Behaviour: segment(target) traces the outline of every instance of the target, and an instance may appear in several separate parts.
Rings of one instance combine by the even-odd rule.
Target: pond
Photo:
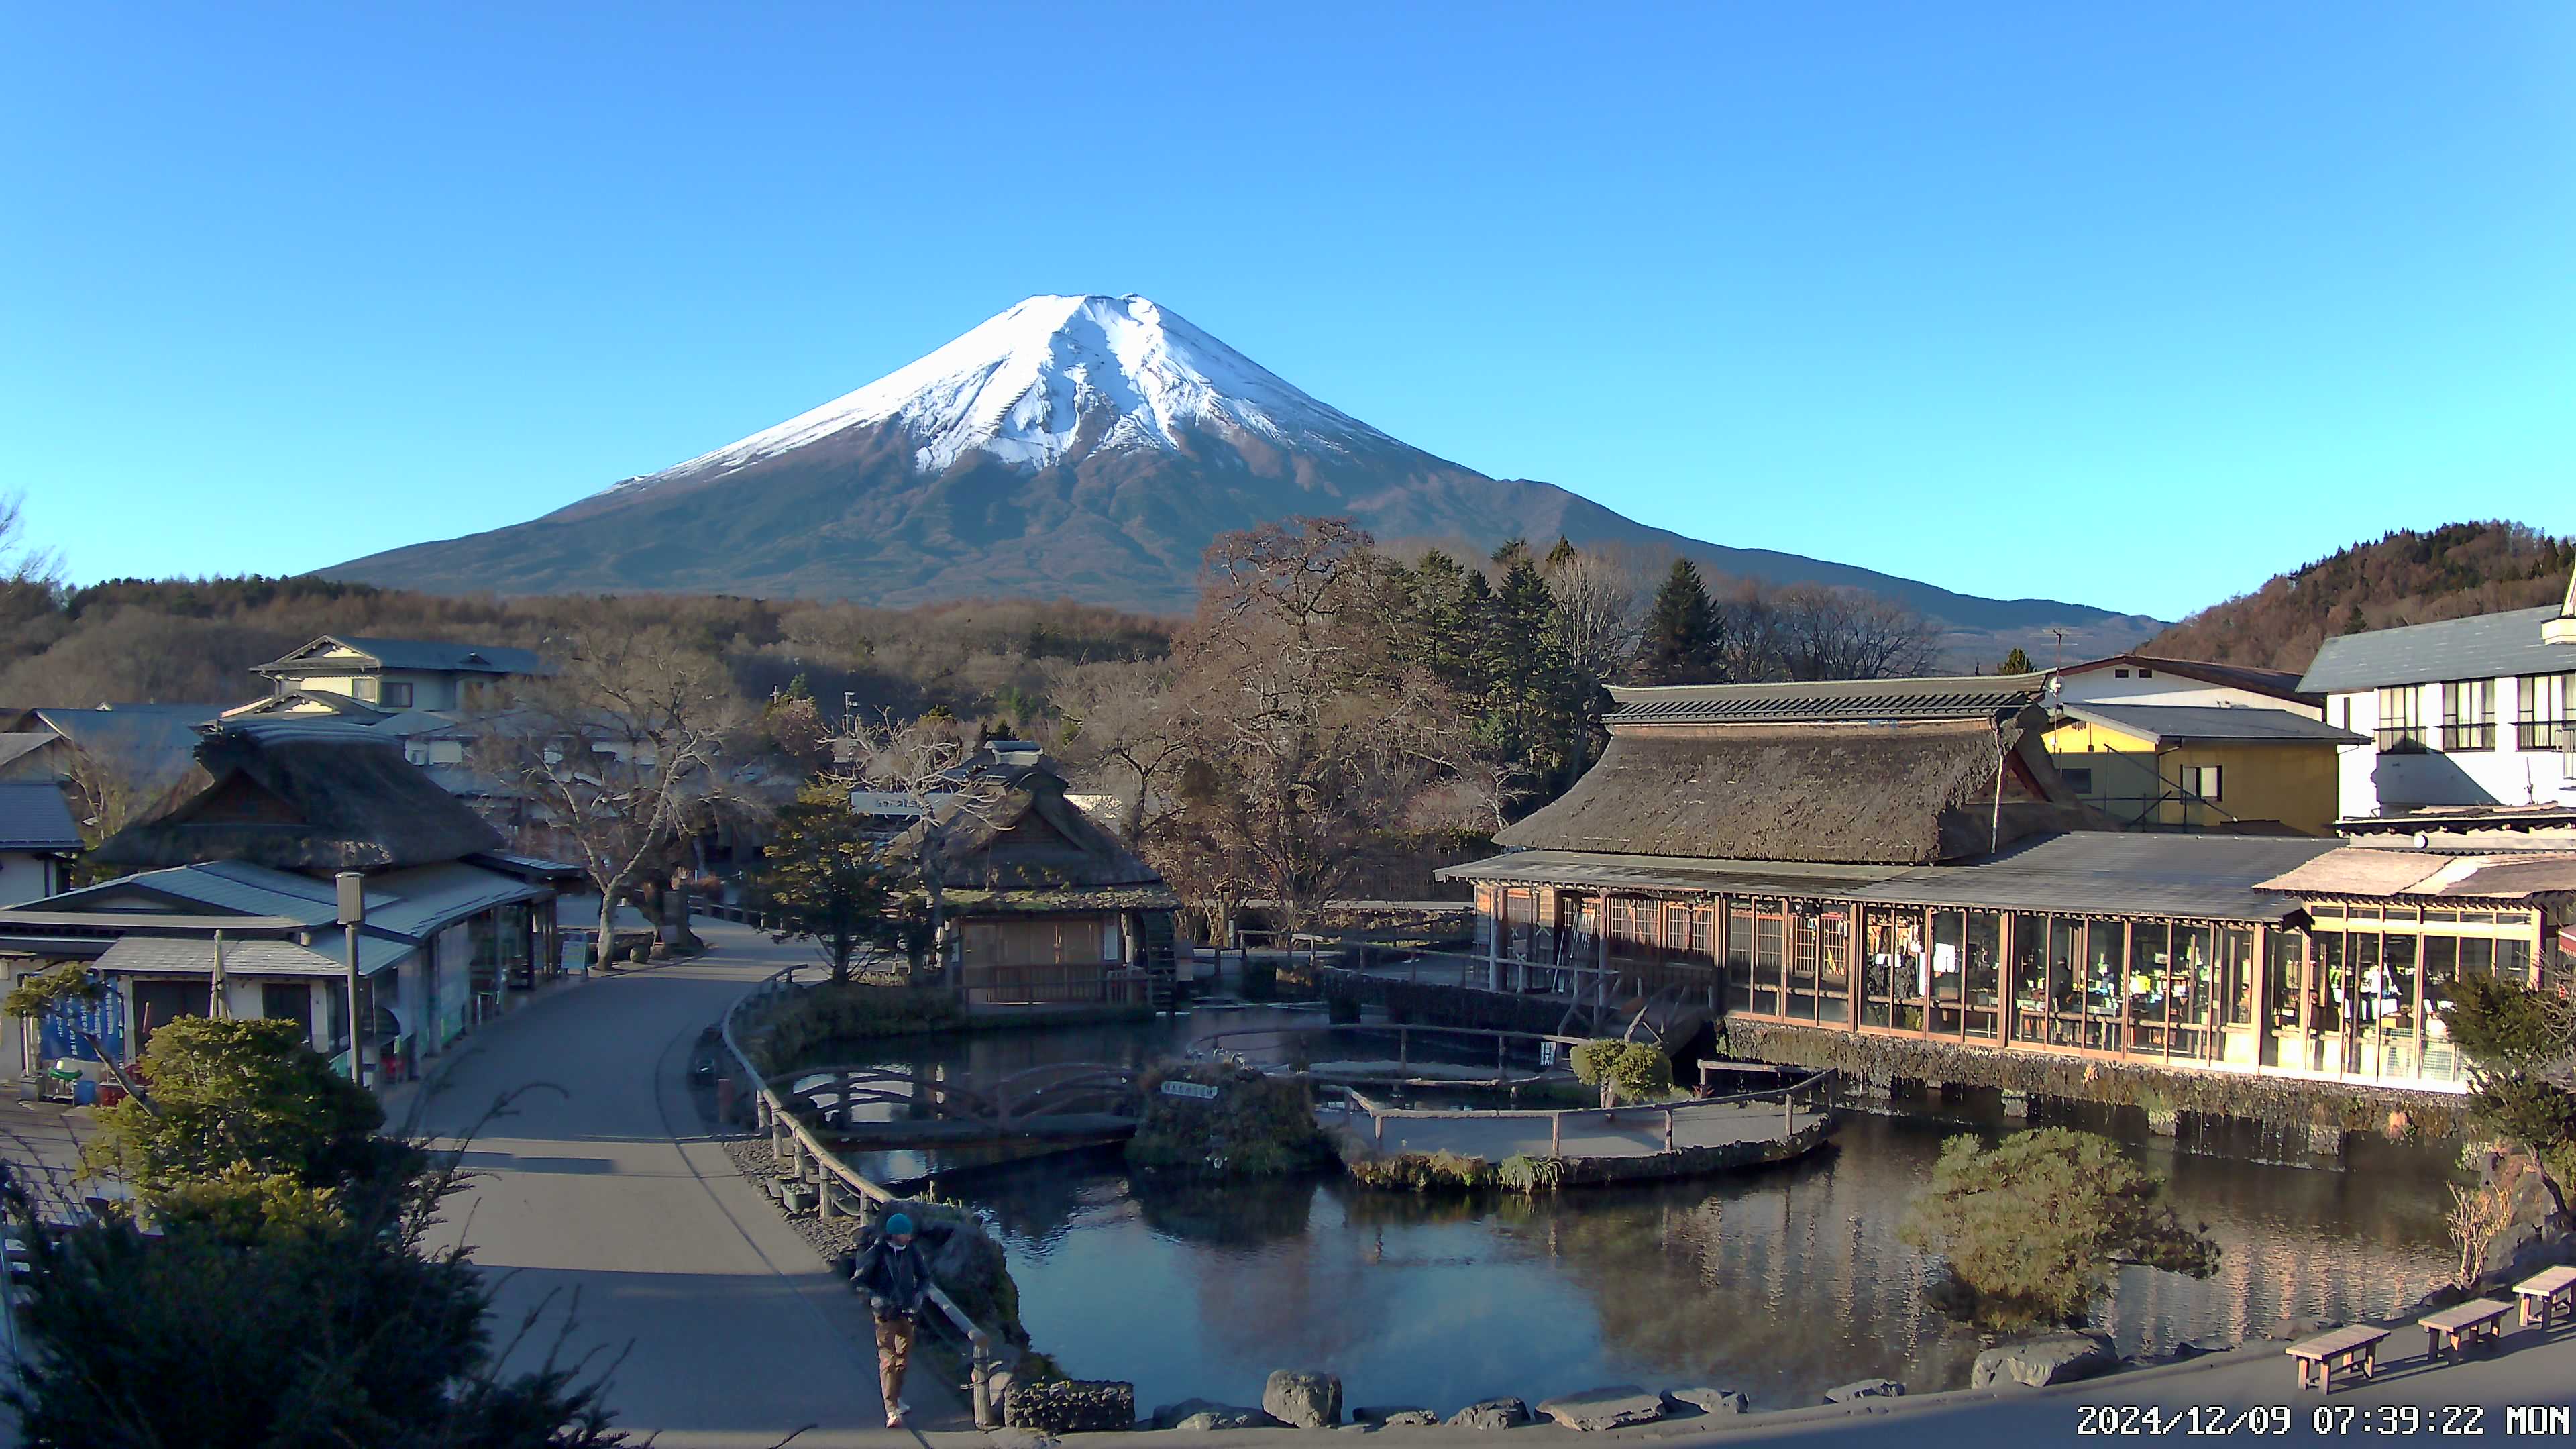
[[[1896,1239],[1906,1202],[1927,1180],[1942,1140],[1965,1130],[1992,1136],[2018,1124],[1965,1112],[1947,1119],[1847,1115],[1833,1148],[1801,1163],[1748,1175],[1538,1197],[1419,1198],[1359,1191],[1336,1173],[1283,1183],[1177,1188],[1130,1180],[1113,1149],[990,1166],[939,1165],[942,1192],[977,1204],[1009,1253],[1031,1338],[1075,1376],[1133,1380],[1141,1409],[1190,1397],[1255,1404],[1270,1369],[1317,1366],[1341,1375],[1347,1405],[1400,1404],[1449,1409],[1504,1393],[1531,1400],[1609,1382],[1708,1383],[1747,1392],[1759,1409],[1812,1405],[1834,1384],[1883,1375],[1922,1391],[1964,1385],[1980,1341],[1925,1303],[1933,1265]],[[2205,1225],[2224,1253],[2216,1276],[2200,1281],[2147,1269],[2124,1269],[2093,1317],[2126,1354],[2159,1354],[2188,1338],[2258,1336],[2293,1318],[2391,1315],[2443,1279],[2446,1157],[2437,1151],[2358,1140],[2342,1167],[2274,1165],[2231,1154],[2265,1155],[2261,1133],[2225,1131],[2183,1145],[2132,1135],[2133,1149],[2164,1178],[2185,1221]],[[873,1044],[880,1061],[985,1074],[1060,1060],[1146,1060],[1216,1029],[1321,1018],[1207,1012],[1157,1022]],[[2110,1113],[2086,1113],[2066,1124],[2120,1133]],[[931,1165],[887,1158],[872,1165],[892,1177]]]

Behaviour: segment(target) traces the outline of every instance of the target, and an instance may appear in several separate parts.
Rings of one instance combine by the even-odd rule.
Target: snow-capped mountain
[[[1274,446],[1348,454],[1360,447],[1402,447],[1397,441],[1319,402],[1222,342],[1144,297],[1032,296],[931,353],[864,388],[659,474],[626,480],[608,491],[648,485],[660,478],[726,471],[808,446],[853,428],[885,426],[914,444],[913,467],[924,474],[944,471],[972,450],[1030,472],[1060,462],[1088,434],[1092,449],[1146,448],[1182,454],[1191,431],[1242,432]]]
[[[1032,296],[896,372],[765,430],[653,474],[631,478],[530,522],[370,556],[322,571],[335,577],[438,591],[576,592],[651,590],[842,598],[895,606],[969,597],[1042,596],[1175,613],[1191,606],[1200,556],[1216,534],[1294,515],[1349,515],[1383,539],[1429,541],[1483,550],[1509,537],[1619,543],[1688,556],[1720,575],[1853,586],[1899,600],[1972,635],[2070,627],[2069,646],[2128,647],[2156,623],[2056,601],[1979,599],[1881,573],[1783,553],[1721,547],[1645,526],[1551,484],[1492,478],[1423,452],[1317,400],[1181,317],[1142,296]]]

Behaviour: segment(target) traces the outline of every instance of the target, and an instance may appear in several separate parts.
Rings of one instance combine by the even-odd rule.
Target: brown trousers
[[[874,1320],[883,1398],[889,1411],[899,1401],[916,1335],[916,1321],[908,1317],[881,1317]]]

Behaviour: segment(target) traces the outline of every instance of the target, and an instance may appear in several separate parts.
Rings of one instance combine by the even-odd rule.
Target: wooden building
[[[2075,801],[2042,747],[2037,677],[1617,690],[1608,751],[1574,791],[1499,836],[1512,852],[1442,873],[1474,885],[1495,989],[1562,989],[1597,978],[1621,1001],[1694,996],[1729,1018],[1785,1028],[1904,1037],[1971,1050],[2065,1054],[2191,1070],[2259,1072],[2456,1092],[2464,1070],[2437,1027],[2443,984],[2462,972],[2497,971],[2531,983],[2562,979],[2576,856],[2469,857],[2359,849],[2321,838],[2117,833]]]
[[[893,848],[916,857],[940,882],[944,920],[940,956],[953,987],[971,1009],[1145,1006],[1167,998],[1173,971],[1175,898],[1155,871],[1065,797],[1066,782],[1040,758],[996,758],[960,778],[957,790],[937,800],[931,820],[919,821],[898,836]]]

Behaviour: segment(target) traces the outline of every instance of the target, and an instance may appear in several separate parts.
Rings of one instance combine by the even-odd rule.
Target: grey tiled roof
[[[2041,700],[2048,682],[2045,673],[2019,675],[1779,682],[1754,684],[1611,687],[1618,708],[1607,718],[1611,724],[1651,724],[1978,718],[2010,713]]]
[[[2393,685],[2576,671],[2576,645],[2544,644],[2541,626],[2561,612],[2555,605],[2346,635],[2326,640],[2299,686],[2313,693],[2346,692]]]
[[[60,787],[51,781],[0,782],[0,849],[31,850],[72,850],[82,845],[80,834]]]
[[[1906,873],[1906,867],[1666,857],[1541,849],[1518,851],[1436,871],[1440,880],[1493,881],[1593,889],[1663,889],[1782,895],[1809,898],[1838,896]]]
[[[535,652],[511,647],[459,644],[454,642],[361,636],[324,636],[273,662],[256,667],[262,673],[328,672],[338,661],[302,657],[318,644],[331,643],[345,646],[371,658],[385,669],[504,674],[544,674],[552,671]]]
[[[2109,727],[2151,742],[2206,740],[2258,743],[2299,743],[2368,744],[2370,738],[2287,710],[2243,707],[2084,703],[2061,705],[2062,714]]]

